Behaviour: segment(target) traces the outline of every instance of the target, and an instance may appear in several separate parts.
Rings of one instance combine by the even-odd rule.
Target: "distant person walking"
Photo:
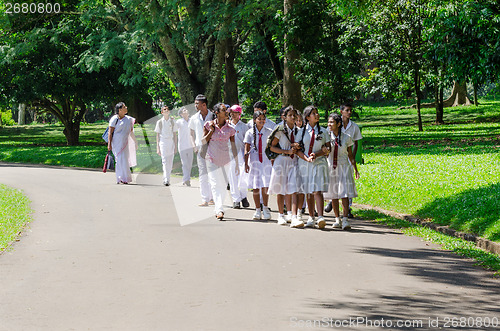
[[[138,146],[133,130],[133,126],[135,123],[135,119],[127,115],[128,111],[127,106],[122,102],[115,105],[115,114],[109,121],[108,150],[112,151],[114,155],[116,163],[115,169],[117,184],[129,184],[132,180],[131,172],[130,168],[137,165],[136,158],[136,150]]]
[[[191,138],[189,126],[189,111],[184,107],[179,109],[178,113],[181,118],[176,121],[176,124],[178,128],[178,149],[181,161],[182,166],[183,178],[183,185],[190,186],[191,172],[194,158],[193,149],[194,146]]]
[[[157,144],[157,154],[161,156],[163,171],[163,183],[166,187],[170,185],[170,178],[172,170],[175,151],[175,147],[177,144],[177,138],[176,133],[178,129],[177,125],[174,120],[170,115],[170,110],[167,106],[163,106],[161,110],[162,118],[157,121],[155,129]]]

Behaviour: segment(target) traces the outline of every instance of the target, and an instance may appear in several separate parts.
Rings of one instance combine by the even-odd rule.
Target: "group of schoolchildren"
[[[352,106],[346,103],[340,106],[340,114],[330,113],[327,129],[319,125],[320,117],[317,107],[307,106],[302,114],[292,106],[281,108],[281,123],[277,124],[266,117],[267,105],[261,101],[255,103],[253,118],[247,123],[241,122],[242,108],[238,105],[231,106],[220,103],[214,106],[213,112],[208,110],[206,96],[198,95],[195,101],[197,112],[189,118],[189,112],[184,107],[179,110],[180,119],[174,121],[167,106],[162,108],[162,118],[156,123],[157,143],[157,153],[162,157],[164,185],[169,185],[176,145],[179,149],[183,173],[183,185],[190,186],[190,177],[193,160],[193,150],[197,157],[202,202],[199,206],[214,205],[216,218],[223,221],[224,213],[222,203],[229,184],[234,209],[251,206],[246,195],[251,189],[255,206],[254,220],[270,220],[269,195],[277,195],[278,214],[277,223],[295,228],[310,227],[325,228],[324,212],[333,210],[335,215],[334,227],[349,231],[350,204],[357,193],[354,178],[359,179],[359,174],[355,160],[358,140],[362,139],[359,127],[351,120]],[[307,204],[309,215],[305,223],[302,215]],[[342,201],[343,216],[340,216],[339,200]],[[324,199],[331,200],[325,209]]]

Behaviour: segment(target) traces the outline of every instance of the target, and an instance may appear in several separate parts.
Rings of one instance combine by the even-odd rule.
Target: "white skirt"
[[[334,170],[333,167],[329,167],[330,177],[330,181],[328,191],[324,194],[324,198],[328,200],[334,199],[349,198],[354,198],[358,196],[353,175],[353,168],[351,164],[347,162],[348,163],[339,163]]]
[[[298,189],[298,193],[309,194],[316,192],[324,192],[328,191],[329,183],[328,163],[325,157],[321,157],[312,162],[308,162],[301,159],[298,161],[299,177],[300,184]]]
[[[283,195],[296,193],[298,191],[297,184],[297,177],[296,160],[294,160],[297,156],[295,156],[293,160],[291,157],[283,155],[279,155],[275,160],[272,170],[268,194],[278,194]]]
[[[251,189],[256,189],[265,188],[269,187],[272,170],[272,164],[266,157],[262,163],[258,160],[249,160],[249,166],[250,168],[248,173],[244,172],[240,177],[240,187]]]

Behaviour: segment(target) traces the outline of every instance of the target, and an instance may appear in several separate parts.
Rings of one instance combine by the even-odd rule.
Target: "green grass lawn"
[[[435,109],[423,109],[424,131],[420,133],[416,126],[416,110],[408,109],[397,111],[395,106],[378,107],[364,107],[361,119],[357,121],[363,128],[363,157],[366,163],[360,166],[361,178],[358,182],[359,197],[355,201],[397,211],[415,215],[458,230],[477,234],[495,241],[500,241],[500,156],[498,152],[500,145],[500,123],[495,122],[500,114],[500,101],[483,101],[481,106],[445,108],[445,125],[433,125]],[[395,126],[399,121],[406,125]]]
[[[4,250],[11,242],[15,240],[22,229],[31,219],[31,210],[29,206],[30,202],[20,191],[6,186],[0,183],[0,252]]]

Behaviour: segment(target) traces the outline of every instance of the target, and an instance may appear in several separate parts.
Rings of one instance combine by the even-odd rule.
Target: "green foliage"
[[[4,110],[0,109],[0,125],[11,126],[15,124],[15,122],[12,118],[12,113],[10,109],[6,110]]]
[[[30,202],[26,196],[20,191],[6,186],[7,185],[0,184],[0,252],[6,249],[18,236],[22,230],[31,220],[31,215],[32,211],[30,208]]]

